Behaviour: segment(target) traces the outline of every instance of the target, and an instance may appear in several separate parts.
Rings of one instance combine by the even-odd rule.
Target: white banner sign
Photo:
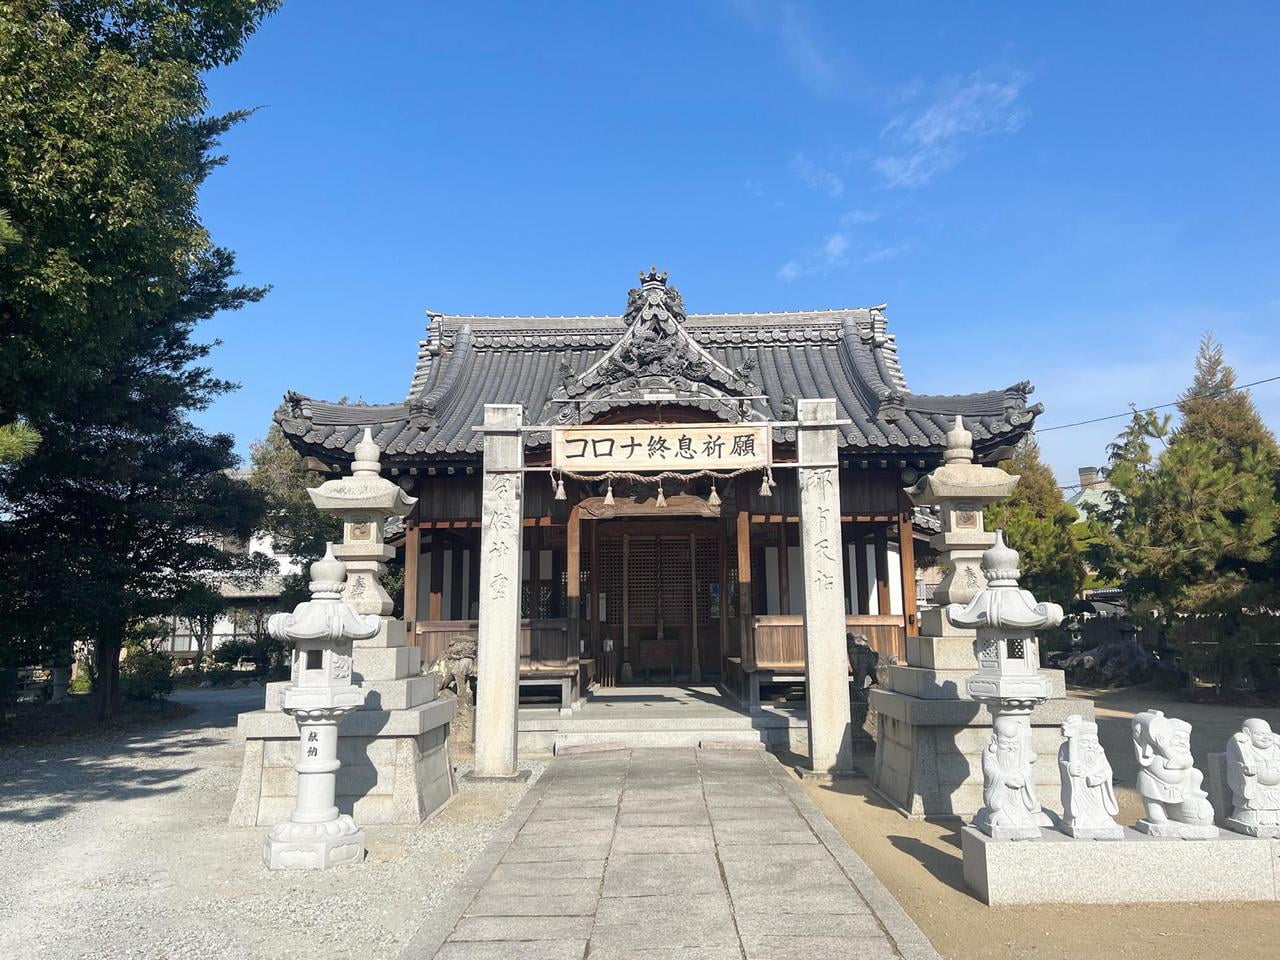
[[[770,429],[768,425],[689,424],[666,426],[638,425],[559,427],[552,431],[552,464],[555,469],[576,472],[616,472],[724,470],[763,468],[771,462]]]

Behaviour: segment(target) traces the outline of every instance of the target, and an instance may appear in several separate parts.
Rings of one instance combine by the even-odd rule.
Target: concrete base
[[[990,741],[992,716],[985,706],[973,700],[921,697],[875,688],[869,693],[870,708],[876,712],[877,743],[872,783],[875,790],[910,818],[939,817],[971,818],[983,806],[981,754]],[[1056,757],[1062,739],[1060,725],[1067,716],[1075,713],[1092,720],[1094,714],[1092,701],[1058,696],[1038,706],[1031,715],[1033,745],[1039,759],[1034,767],[1040,804],[1060,813],[1060,775]],[[1047,671],[1055,689],[1060,689],[1061,671]]]
[[[1064,823],[1062,828],[1071,838],[1086,840],[1120,840],[1124,838],[1125,830],[1122,826],[1118,825],[1110,827],[1079,827]]]
[[[971,826],[961,831],[965,883],[977,898],[990,905],[1054,903],[1119,903],[1213,901],[1276,901],[1280,870],[1280,841],[1255,839],[1223,832],[1215,839],[1191,843],[1155,838],[1126,829],[1122,841],[1076,840],[1046,829],[1037,841],[1007,842],[994,840]]]
[[[418,824],[446,804],[456,792],[448,743],[448,725],[454,714],[456,700],[440,699],[405,710],[386,711],[358,710],[345,717],[339,725],[338,757],[342,765],[337,774],[336,802],[341,812],[352,815],[362,824]],[[296,796],[297,726],[291,716],[264,709],[239,715],[238,732],[246,744],[240,784],[229,821],[234,826],[262,826],[280,823],[292,813]]]
[[[463,781],[483,783],[490,782],[520,782],[528,780],[531,775],[531,771],[527,769],[518,770],[513,774],[509,776],[484,776],[469,772],[462,776]]]
[[[1217,839],[1221,833],[1218,827],[1211,825],[1195,825],[1175,821],[1153,822],[1143,818],[1134,825],[1134,830],[1154,838],[1188,840],[1206,840]]]
[[[273,827],[264,842],[264,863],[270,869],[325,869],[337,866],[360,863],[365,857],[365,836],[349,816],[341,815],[336,820],[314,824],[303,824],[286,821]]]

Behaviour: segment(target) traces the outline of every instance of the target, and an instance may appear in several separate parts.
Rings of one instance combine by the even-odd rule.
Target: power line
[[[1179,400],[1141,408],[1132,408],[1127,412],[1046,427],[1036,427],[1035,432],[1040,433],[1097,423],[1121,418],[1130,417],[1136,412],[1149,412],[1174,406],[1184,401]],[[1240,385],[1235,385],[1207,393],[1196,395],[1185,399],[1211,398],[1235,391],[1280,380],[1280,375],[1267,378]]]

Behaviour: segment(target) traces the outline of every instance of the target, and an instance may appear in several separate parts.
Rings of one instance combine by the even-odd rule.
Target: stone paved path
[[[774,757],[758,750],[653,749],[612,751],[559,758],[530,792],[467,876],[406,951],[404,960],[583,960],[674,960],[903,959],[936,960],[938,956],[912,921],[802,792]]]

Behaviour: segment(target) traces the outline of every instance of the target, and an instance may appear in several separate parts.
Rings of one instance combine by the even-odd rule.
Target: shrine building
[[[486,707],[486,645],[511,644],[512,683],[494,673],[508,714],[512,696],[559,684],[567,711],[591,691],[634,684],[708,685],[739,701],[747,714],[775,684],[814,686],[815,662],[807,662],[806,606],[832,598],[822,626],[833,672],[842,670],[846,633],[863,635],[882,658],[905,660],[906,640],[918,630],[913,510],[902,489],[941,463],[946,433],[961,416],[980,463],[1005,458],[1042,409],[1028,403],[1029,384],[949,397],[911,392],[882,306],[775,313],[690,314],[665,274],[650,269],[630,292],[622,316],[526,317],[431,315],[406,398],[386,405],[338,404],[289,393],[275,417],[290,442],[318,471],[345,474],[366,427],[382,452],[382,471],[419,501],[404,525],[404,617],[425,664],[436,660],[452,636],[480,637],[477,761]],[[815,498],[830,480],[839,518],[818,499],[803,507],[804,484],[814,481]]]

